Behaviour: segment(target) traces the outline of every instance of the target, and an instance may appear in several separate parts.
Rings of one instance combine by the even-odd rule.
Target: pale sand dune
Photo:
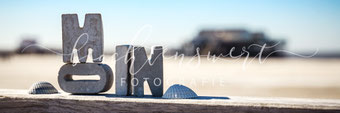
[[[171,58],[165,58],[164,64],[165,90],[172,84],[178,83],[186,85],[194,90],[198,95],[221,96],[260,96],[283,97],[310,98],[340,98],[340,59],[318,59],[290,58],[278,59],[276,58],[268,59],[264,63],[260,64],[257,58],[243,69],[243,61],[246,59],[239,59],[237,60],[228,58],[226,59],[214,61],[203,58],[200,59],[200,63],[197,62],[197,58],[190,62],[190,57],[186,57],[180,64],[180,60]],[[61,56],[53,55],[42,56],[36,55],[26,55],[22,56],[15,56],[7,60],[0,59],[0,89],[27,89],[34,83],[40,81],[46,81],[51,82],[56,88],[60,89],[57,82],[57,75],[60,67],[64,64]],[[103,63],[110,65],[114,72],[115,66],[114,57],[105,55]],[[114,93],[114,85],[109,92]],[[150,90],[146,89],[146,93],[150,94]]]

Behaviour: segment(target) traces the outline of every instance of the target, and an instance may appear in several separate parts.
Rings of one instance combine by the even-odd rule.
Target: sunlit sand
[[[335,98],[340,99],[340,72],[339,67],[340,63],[340,59],[297,58],[271,58],[260,64],[258,59],[254,59],[251,63],[249,58],[245,66],[244,59],[235,59],[227,58],[215,61],[209,60],[205,57],[191,59],[191,57],[184,58],[182,62],[178,59],[171,58],[166,56],[164,60],[164,91],[170,86],[174,84],[183,84],[194,90],[198,95],[205,96],[247,96],[270,97],[282,97],[305,98]],[[61,56],[53,55],[18,55],[7,59],[0,59],[0,70],[1,74],[0,85],[0,89],[28,89],[34,82],[43,81],[51,82],[55,87],[61,91],[57,82],[57,78],[59,69],[63,64]],[[110,65],[114,73],[115,69],[115,64],[114,57],[105,55],[103,63]],[[114,93],[114,85],[108,93]],[[146,88],[146,93],[151,94],[148,88]]]

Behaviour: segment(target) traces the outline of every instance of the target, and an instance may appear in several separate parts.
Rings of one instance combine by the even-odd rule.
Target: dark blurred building
[[[29,39],[23,39],[20,43],[18,48],[16,49],[16,53],[19,54],[54,54],[53,51],[59,51],[61,50],[53,49],[49,49],[41,48],[41,47],[37,42],[35,39],[27,38]]]
[[[251,56],[255,56],[260,53],[261,49],[261,47],[255,46],[251,46],[249,45],[256,44],[263,46],[266,43],[266,47],[275,46],[273,47],[264,49],[262,55],[266,56],[273,52],[270,56],[283,56],[283,54],[279,52],[275,52],[273,51],[280,49],[282,49],[285,44],[286,43],[282,40],[273,40],[268,38],[264,33],[260,32],[251,33],[246,30],[240,29],[229,29],[225,30],[203,30],[199,32],[198,36],[196,36],[193,40],[182,45],[181,49],[179,50],[180,52],[185,54],[186,55],[193,55],[197,54],[196,49],[196,48],[200,48],[199,53],[201,55],[208,55],[210,51],[210,55],[215,55],[217,56],[222,54],[225,55],[229,54],[230,50],[235,49],[231,52],[232,56],[235,56],[242,54],[241,53],[245,51],[249,52],[250,57]],[[281,42],[278,44],[276,43]],[[244,50],[241,49],[244,48]]]
[[[41,51],[42,50],[38,47],[36,46],[32,46],[37,44],[37,41],[34,39],[23,39],[20,43],[19,47],[16,51],[16,53],[20,54],[33,53],[40,53]]]

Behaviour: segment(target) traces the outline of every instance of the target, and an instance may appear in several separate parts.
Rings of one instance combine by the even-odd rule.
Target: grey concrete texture
[[[131,65],[133,66],[133,73],[131,73],[133,77],[132,82],[131,82],[133,86],[133,95],[140,97],[144,96],[144,82],[145,80],[148,84],[150,88],[153,97],[161,97],[163,94],[163,83],[164,85],[163,78],[163,51],[162,46],[153,46],[151,52],[151,59],[149,60],[145,51],[145,47],[133,47],[133,53],[134,59]],[[138,81],[138,83],[135,82]]]
[[[73,61],[73,57],[72,53],[73,49],[76,49],[79,58],[79,62],[84,63],[86,62],[89,48],[90,48],[94,51],[92,51],[93,62],[102,62],[103,50],[103,28],[101,14],[86,14],[85,17],[85,22],[82,28],[81,26],[80,28],[77,14],[63,14],[62,17],[62,38],[63,58],[63,62],[66,63],[76,63]]]
[[[62,90],[69,93],[76,94],[96,94],[102,92],[108,91],[112,86],[113,82],[113,74],[112,70],[108,65],[99,63],[79,63],[74,66],[72,65],[74,64],[66,64],[61,67],[59,71],[58,80],[59,85]],[[72,79],[72,75],[88,76],[89,75],[99,75],[100,79],[101,80],[74,80]]]
[[[116,69],[115,73],[116,73],[115,89],[116,95],[125,96],[131,95],[132,94],[131,81],[131,75],[129,71],[130,71],[132,57],[131,57],[133,50],[132,52],[133,46],[131,45],[120,45],[116,46],[116,66],[115,70]]]

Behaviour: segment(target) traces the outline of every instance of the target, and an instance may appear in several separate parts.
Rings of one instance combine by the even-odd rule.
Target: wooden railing
[[[219,112],[242,113],[252,112],[267,113],[295,113],[332,112],[340,112],[340,100],[334,99],[306,99],[284,98],[266,98],[244,97],[237,97],[233,96],[227,97],[221,97],[201,96],[195,99],[168,99],[156,98],[149,96],[142,98],[131,96],[125,96],[123,97],[112,94],[84,95],[71,95],[66,93],[54,94],[32,95],[28,94],[26,90],[8,90],[2,89],[0,92],[0,112]]]

